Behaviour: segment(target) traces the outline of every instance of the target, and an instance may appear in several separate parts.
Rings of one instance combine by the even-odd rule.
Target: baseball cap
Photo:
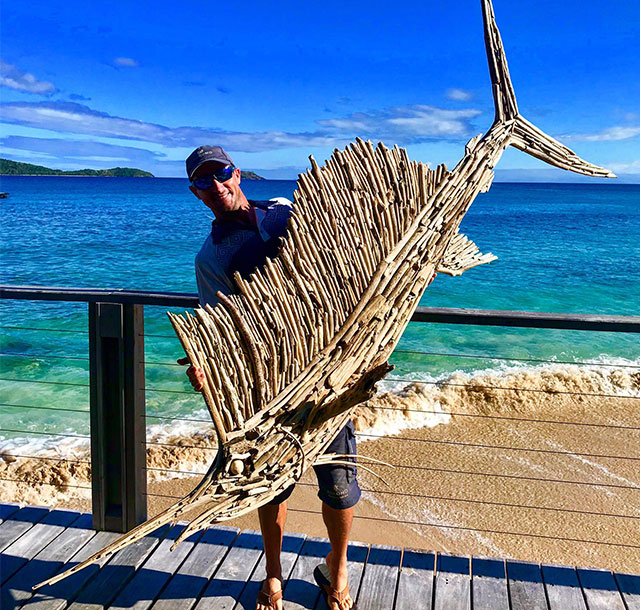
[[[194,172],[202,165],[207,162],[217,162],[226,165],[233,165],[233,162],[229,155],[219,146],[211,146],[205,145],[199,147],[192,152],[186,160],[186,169],[189,179],[191,179]]]

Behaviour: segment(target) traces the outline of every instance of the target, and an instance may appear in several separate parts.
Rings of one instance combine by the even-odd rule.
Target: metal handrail
[[[166,445],[161,442],[145,441],[145,418],[157,417],[144,412],[144,391],[184,392],[147,387],[144,383],[144,336],[143,319],[143,305],[192,308],[199,306],[196,294],[113,289],[66,288],[42,286],[18,286],[0,285],[0,299],[69,302],[83,302],[89,305],[89,331],[78,331],[89,335],[91,436],[38,431],[33,434],[78,438],[91,438],[91,470],[99,475],[92,478],[92,487],[73,486],[92,490],[95,529],[119,529],[123,531],[142,519],[148,493],[146,489],[146,467],[143,454],[147,445]],[[608,332],[640,333],[640,317],[584,314],[419,307],[411,318],[412,322]],[[459,473],[471,476],[487,476],[609,488],[640,489],[634,486],[593,482],[543,478],[497,473],[466,471],[396,463],[395,467],[418,469],[426,471]],[[105,472],[112,472],[114,464],[121,469],[119,497],[109,499],[104,484]],[[445,441],[429,442],[515,451],[540,451],[533,448],[483,445]],[[116,519],[112,516],[113,501],[122,501],[123,517]],[[123,438],[123,446],[117,451],[111,450],[108,438]],[[592,456],[638,461],[636,456],[598,455]],[[119,423],[113,425],[114,413],[127,414]],[[580,425],[599,425],[577,422],[554,421],[549,423]],[[110,377],[112,370],[125,371],[124,378]],[[532,389],[491,387],[499,390],[542,391]],[[113,358],[119,359],[117,368],[107,363]],[[568,453],[546,449],[543,453],[564,454]],[[399,437],[405,441],[423,441],[419,439]],[[634,426],[609,426],[637,430]],[[442,384],[451,385],[473,388],[464,384]],[[136,478],[135,489],[128,483]],[[460,413],[472,417],[479,417],[483,415]],[[521,420],[504,416],[491,416],[499,418]],[[553,507],[534,507],[549,511]],[[604,541],[591,541],[600,544],[611,544]],[[574,394],[556,390],[552,393]],[[465,501],[452,496],[451,501]],[[538,421],[523,417],[521,421]],[[568,512],[581,512],[576,510],[562,509]],[[215,451],[215,447],[201,447]],[[626,397],[637,400],[637,395]],[[190,445],[167,445],[183,447]]]
[[[636,333],[640,333],[640,316],[627,316],[498,310],[428,307],[418,307],[411,319],[412,322],[422,322],[510,327]],[[76,302],[96,303],[101,302],[128,304],[194,308],[199,304],[197,295],[188,293],[176,293],[114,289],[69,288],[60,287],[0,285],[0,299]]]

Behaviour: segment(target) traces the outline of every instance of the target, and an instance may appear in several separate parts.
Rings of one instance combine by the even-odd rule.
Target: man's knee
[[[360,500],[361,492],[357,479],[356,465],[351,466],[332,464],[314,467],[318,481],[319,487],[318,497],[327,505],[335,509],[347,509],[353,507]],[[355,434],[352,422],[351,421],[342,429],[334,441],[330,444],[325,453],[333,453],[341,455],[351,454],[355,456],[357,452]],[[350,458],[341,458],[351,462]]]

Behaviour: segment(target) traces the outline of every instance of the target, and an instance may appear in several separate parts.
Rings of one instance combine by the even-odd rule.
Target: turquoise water
[[[640,297],[640,185],[605,185],[495,184],[489,193],[479,196],[461,228],[484,252],[492,251],[499,261],[468,271],[462,278],[437,277],[420,302],[429,306],[637,315]],[[1,204],[0,283],[194,292],[193,258],[207,234],[212,214],[188,192],[186,179],[120,179],[45,177],[3,177],[0,190],[11,193]],[[75,411],[88,409],[87,308],[84,304],[2,301],[0,351],[0,429],[88,435],[88,416]],[[499,368],[529,359],[637,364],[640,357],[638,336],[609,333],[488,328],[411,323],[392,358],[397,378],[435,380],[459,370],[470,372]],[[165,416],[191,414],[203,408],[201,399],[190,392],[180,368],[173,363],[182,352],[161,308],[145,307],[148,413]],[[246,181],[242,183],[248,198],[292,197],[294,181]],[[24,432],[0,432],[0,438],[27,438]],[[496,359],[475,358],[474,353]]]

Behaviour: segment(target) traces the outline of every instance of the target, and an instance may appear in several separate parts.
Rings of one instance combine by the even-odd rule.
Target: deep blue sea
[[[454,279],[440,275],[423,296],[421,304],[428,306],[631,315],[640,315],[640,185],[612,184],[494,184],[489,193],[479,196],[462,223],[462,230],[485,252],[493,252],[499,259]],[[0,283],[5,284],[195,292],[193,258],[210,230],[211,213],[190,193],[185,179],[2,177],[0,190],[11,194],[0,202]],[[88,434],[87,308],[84,304],[2,301],[0,315],[0,430],[0,442],[26,443],[27,431]],[[457,371],[501,370],[511,366],[541,366],[531,360],[636,365],[640,364],[640,341],[637,336],[608,333],[489,328],[411,323],[391,361],[397,366],[391,378],[437,380]],[[147,405],[150,416],[185,415],[202,409],[202,401],[186,386],[182,369],[174,364],[182,351],[161,308],[145,307]],[[243,187],[248,198],[293,197],[294,181],[243,181]]]

